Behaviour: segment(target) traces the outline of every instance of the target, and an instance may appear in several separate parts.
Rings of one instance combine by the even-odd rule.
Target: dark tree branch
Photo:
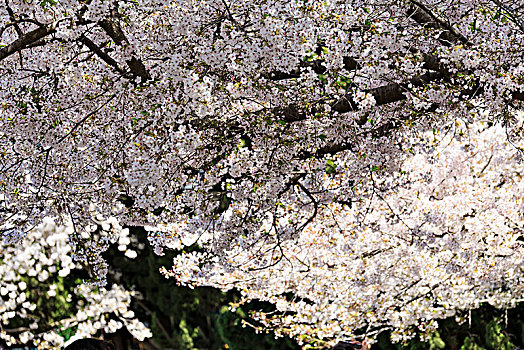
[[[300,77],[302,72],[301,68],[311,68],[315,73],[320,74],[324,74],[328,69],[322,64],[324,60],[318,59],[317,60],[311,61],[301,62],[298,68],[290,72],[284,72],[276,71],[268,73],[263,74],[263,76],[270,80],[276,81],[296,78]],[[358,68],[358,62],[354,59],[350,57],[343,57],[343,61],[344,67],[347,71],[352,71]]]
[[[113,19],[117,15],[113,14],[115,16],[109,17],[103,20],[99,21],[99,25],[106,33],[116,44],[120,46],[124,46],[129,45],[128,41],[118,22]],[[140,77],[142,82],[145,82],[152,79],[152,77],[143,63],[140,59],[133,55],[130,60],[127,60],[126,62],[131,71],[135,76]]]
[[[110,66],[114,68],[116,71],[124,76],[128,73],[112,58],[106,53],[105,52],[101,50],[101,48],[88,38],[85,36],[81,36],[78,40],[82,43],[105,62]]]
[[[410,84],[414,87],[421,87],[444,76],[438,72],[428,72],[428,73],[412,78],[405,83],[402,84],[394,83],[363,91],[372,95],[375,99],[377,106],[383,105],[403,100],[407,97],[405,94],[408,89],[408,85]],[[358,110],[359,109],[353,97],[354,97],[352,91],[341,98],[331,106],[332,110],[340,113],[344,113]]]
[[[30,45],[51,34],[55,32],[58,22],[55,22],[50,24],[44,25],[33,30],[23,35],[18,39],[14,41],[10,44],[0,49],[0,61],[1,61],[9,56],[26,48]]]
[[[509,6],[499,0],[492,0],[495,4],[508,13],[508,17],[511,19],[513,23],[517,25],[522,33],[524,33],[524,25],[523,21],[519,19],[516,15],[514,10]]]
[[[524,92],[520,91],[516,92],[512,92],[512,98],[516,100],[523,101],[524,101]]]
[[[19,25],[18,26],[18,21],[16,20],[15,15],[13,11],[10,6],[9,7],[7,0],[6,3],[6,8],[9,15],[10,19],[12,22],[19,37],[23,37],[23,33]]]
[[[451,25],[437,15],[432,12],[427,6],[416,0],[409,0],[413,5],[408,11],[408,16],[409,16],[418,23],[426,26],[431,28],[442,29],[446,31],[441,34],[440,38],[450,43],[456,40],[460,41],[465,45],[471,45],[470,41],[462,34],[459,32]]]

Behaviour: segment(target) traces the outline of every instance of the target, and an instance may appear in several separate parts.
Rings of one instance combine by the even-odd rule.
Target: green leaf
[[[329,159],[327,160],[326,161],[325,172],[330,175],[336,173],[336,169],[337,165],[336,164],[333,160]]]
[[[442,339],[441,338],[439,333],[437,332],[436,332],[430,337],[429,341],[430,349],[433,350],[438,349],[442,349],[446,347],[446,345]]]
[[[47,5],[52,6],[58,3],[58,0],[44,0],[42,1],[41,1],[40,5],[41,7],[45,7]]]
[[[246,147],[251,149],[252,145],[252,142],[250,138],[246,135],[244,136],[242,136],[239,141],[238,148],[242,148]]]

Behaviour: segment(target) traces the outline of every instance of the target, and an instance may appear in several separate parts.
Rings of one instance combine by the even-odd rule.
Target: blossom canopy
[[[46,216],[61,218],[76,229],[70,237],[75,261],[92,263],[96,278],[102,280],[107,267],[98,258],[109,242],[96,237],[93,218],[100,214],[117,217],[121,224],[147,224],[155,251],[197,244],[198,252],[180,255],[166,275],[178,276],[180,282],[246,288],[247,298],[257,297],[275,302],[287,318],[266,321],[293,335],[306,333],[318,338],[352,334],[356,327],[382,327],[381,317],[395,327],[414,325],[414,319],[440,317],[511,289],[508,303],[519,299],[520,289],[512,289],[520,278],[521,191],[522,117],[519,113],[524,99],[524,29],[522,1],[476,0],[344,0],[143,0],[137,1],[11,0],[0,5],[0,223],[5,240],[16,241]],[[473,293],[463,305],[444,306],[446,282]],[[394,309],[427,299],[427,303],[399,316]],[[293,308],[283,294],[291,291],[302,304]],[[482,282],[468,282],[464,271],[478,274]],[[376,272],[391,269],[390,280],[382,280]],[[474,273],[470,269],[471,258],[482,262]],[[503,255],[511,266],[495,268]],[[349,294],[335,296],[325,291],[342,289]],[[469,250],[461,266],[461,249]],[[321,274],[312,267],[325,264]],[[315,333],[322,324],[326,334]],[[411,294],[412,287],[426,292]],[[324,310],[325,318],[312,310]]]

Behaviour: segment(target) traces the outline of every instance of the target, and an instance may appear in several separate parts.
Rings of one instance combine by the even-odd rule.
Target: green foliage
[[[63,337],[65,341],[69,340],[72,336],[74,336],[76,332],[78,327],[76,326],[72,326],[74,327],[66,328],[57,333]]]
[[[288,338],[275,338],[273,333],[256,333],[252,327],[245,327],[245,321],[254,324],[249,317],[250,310],[272,311],[274,307],[268,303],[256,302],[231,308],[232,304],[237,305],[240,296],[234,292],[225,293],[212,288],[198,288],[194,289],[178,286],[173,278],[166,280],[157,270],[163,266],[169,267],[176,252],[169,252],[164,256],[156,256],[147,243],[135,261],[122,257],[122,253],[113,248],[107,254],[111,264],[122,273],[121,282],[130,287],[132,286],[143,295],[143,299],[136,302],[134,309],[143,320],[148,320],[153,333],[152,344],[161,349],[187,350],[191,349],[276,350],[300,349],[296,342]],[[442,349],[463,350],[513,350],[524,344],[524,304],[505,313],[490,306],[484,306],[471,312],[471,317],[468,322],[457,323],[455,317],[439,321],[439,329],[424,341],[417,337],[406,343],[392,343],[388,333],[381,333],[371,349],[392,350],[408,349],[413,350],[438,350]],[[145,230],[131,227],[132,234],[142,243],[147,242]],[[336,167],[336,163],[329,159],[326,163],[326,173],[332,174]],[[189,250],[200,248],[196,245]],[[501,320],[507,318],[507,324]]]
[[[27,299],[35,303],[36,307],[34,314],[40,330],[45,330],[53,328],[54,323],[71,316],[76,310],[75,305],[79,300],[83,300],[80,296],[73,293],[73,289],[78,285],[82,283],[82,279],[73,277],[78,276],[85,277],[86,275],[81,271],[77,270],[73,270],[71,274],[66,278],[59,277],[58,275],[52,275],[44,282],[38,281],[37,277],[30,277],[26,275],[21,276],[20,281],[27,283],[27,289],[26,291]],[[9,324],[10,328],[27,327],[33,322],[33,318],[24,318],[17,316],[11,320]],[[69,328],[62,331],[64,338],[71,336]],[[50,289],[52,285],[56,294],[51,298],[47,293]]]
[[[319,80],[323,83],[321,84],[327,84],[327,76],[324,74],[318,74],[318,76]]]
[[[252,141],[247,135],[243,135],[239,140],[238,148],[243,148],[245,147],[251,149],[252,147]]]
[[[40,4],[41,7],[52,6],[57,4],[58,2],[58,0],[42,0]]]
[[[485,348],[476,344],[474,340],[470,337],[466,337],[464,341],[464,343],[461,347],[460,350],[485,350]]]
[[[336,164],[333,160],[329,159],[327,160],[326,161],[325,172],[330,175],[335,174],[336,172],[337,165]]]
[[[430,350],[443,349],[444,349],[446,345],[442,339],[441,339],[440,335],[437,330],[430,338],[428,342]]]
[[[489,322],[486,326],[486,344],[488,348],[494,349],[507,350],[512,350],[516,348],[510,341],[506,335],[502,333],[502,329],[500,323],[500,318],[495,318]]]
[[[344,76],[340,76],[339,79],[338,84],[342,87],[346,89],[349,89],[347,88],[351,87],[352,82],[351,78]]]
[[[221,341],[224,345],[227,344],[227,348],[234,350],[242,350],[246,349],[255,350],[290,350],[299,348],[295,342],[288,338],[275,338],[274,334],[270,332],[266,333],[257,333],[249,327],[243,327],[243,320],[249,320],[250,324],[254,322],[248,319],[249,309],[262,309],[266,310],[273,309],[271,305],[267,303],[254,302],[242,307],[238,307],[231,309],[225,305],[221,307],[216,319],[216,328]],[[237,295],[229,295],[232,300],[237,300]]]

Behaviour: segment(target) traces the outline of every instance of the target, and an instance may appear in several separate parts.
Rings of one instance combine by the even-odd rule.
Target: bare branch
[[[507,12],[508,16],[512,21],[513,23],[517,25],[522,33],[524,33],[524,23],[515,15],[515,11],[510,7],[499,0],[491,0],[502,9]]]

